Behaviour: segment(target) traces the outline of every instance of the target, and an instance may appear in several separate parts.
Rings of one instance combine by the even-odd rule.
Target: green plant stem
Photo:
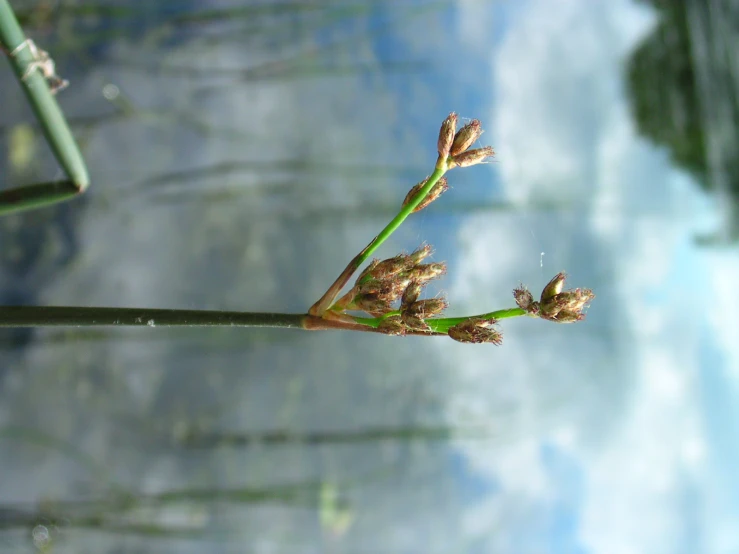
[[[446,334],[450,328],[471,318],[488,319],[495,319],[497,320],[528,315],[528,312],[520,308],[512,308],[499,310],[477,315],[471,316],[448,318],[429,318],[424,320],[434,333]],[[353,319],[359,323],[371,327],[378,327],[385,318],[395,315],[400,315],[400,311],[396,310],[375,318],[354,317]]]
[[[425,184],[408,204],[404,206],[388,225],[356,256],[351,260],[345,269],[319,300],[308,310],[311,315],[320,316],[327,311],[351,277],[372,254],[390,237],[421,202],[447,170],[445,160],[438,160],[434,171]]]
[[[134,326],[151,327],[170,326],[203,327],[223,326],[232,327],[273,327],[305,329],[305,314],[256,313],[244,312],[217,311],[121,308],[107,307],[0,306],[0,327],[97,326]]]
[[[7,0],[0,0],[0,45],[8,54],[8,58],[33,110],[39,121],[44,134],[56,158],[70,179],[56,184],[53,200],[41,202],[37,190],[25,193],[17,189],[12,192],[11,202],[6,198],[0,197],[0,213],[15,212],[70,198],[85,191],[89,185],[89,178],[86,165],[63,114],[49,87],[46,79],[39,68],[29,70],[35,60],[28,46],[22,47],[26,38]]]
[[[0,216],[21,211],[44,206],[70,199],[80,194],[80,191],[71,180],[62,181],[43,183],[0,191]]]
[[[168,327],[245,327],[268,328],[287,328],[309,330],[345,330],[381,333],[377,326],[368,325],[351,319],[326,319],[308,314],[296,314],[220,311],[134,308],[100,307],[26,306],[0,306],[0,327],[78,327],[101,326]],[[408,334],[428,335],[428,333],[418,332]]]

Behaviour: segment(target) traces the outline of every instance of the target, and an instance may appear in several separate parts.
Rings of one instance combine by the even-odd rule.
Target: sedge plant
[[[565,274],[560,272],[545,286],[538,300],[522,285],[513,290],[516,306],[480,314],[451,317],[442,315],[448,305],[443,297],[420,298],[425,285],[446,273],[446,263],[426,261],[433,249],[427,244],[408,254],[403,253],[382,260],[370,258],[407,218],[437,200],[448,187],[446,173],[453,169],[468,167],[482,163],[494,155],[493,147],[471,148],[483,133],[480,122],[474,119],[457,130],[457,116],[453,112],[442,122],[437,143],[438,156],[432,174],[410,189],[396,215],[351,261],[321,297],[303,314],[297,314],[122,308],[68,307],[0,307],[0,326],[95,326],[102,325],[125,326],[221,326],[294,328],[308,330],[325,330],[336,329],[394,335],[448,336],[459,342],[500,344],[503,338],[497,324],[502,319],[524,316],[535,317],[559,323],[575,322],[584,319],[584,310],[595,296],[590,289],[564,290]]]
[[[502,336],[497,324],[502,319],[523,316],[536,317],[559,323],[582,321],[585,309],[594,296],[590,289],[563,290],[566,274],[559,273],[546,285],[537,301],[523,285],[513,290],[516,307],[457,317],[442,316],[448,302],[442,297],[420,298],[425,285],[446,273],[446,264],[425,262],[433,250],[427,244],[408,254],[401,254],[382,260],[372,259],[349,286],[353,277],[410,215],[423,209],[448,189],[446,173],[453,169],[478,165],[494,155],[492,147],[472,148],[482,134],[481,122],[473,120],[457,130],[457,116],[453,112],[442,123],[437,142],[437,160],[430,175],[410,189],[397,214],[351,261],[321,297],[303,314],[95,307],[27,306],[0,306],[0,327],[83,326],[223,326],[292,328],[308,330],[338,329],[401,336],[405,335],[448,336],[460,342],[501,344]],[[58,76],[52,58],[24,35],[7,0],[0,0],[0,50],[5,52],[56,158],[69,177],[65,180],[0,191],[0,215],[51,205],[74,197],[88,189],[89,180],[84,160],[54,95],[69,84]]]

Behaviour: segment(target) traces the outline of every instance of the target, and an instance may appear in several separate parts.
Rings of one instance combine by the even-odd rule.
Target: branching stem
[[[404,206],[388,225],[355,257],[349,263],[345,269],[319,300],[310,308],[309,313],[316,316],[321,316],[328,310],[352,276],[373,253],[394,233],[426,196],[447,170],[444,162],[440,161],[434,171],[425,184],[408,204]]]

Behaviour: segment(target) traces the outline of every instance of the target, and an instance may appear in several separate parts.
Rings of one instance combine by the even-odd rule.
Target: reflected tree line
[[[703,0],[640,0],[656,10],[660,20],[653,31],[634,52],[628,62],[628,89],[633,113],[639,132],[654,143],[667,148],[674,163],[689,172],[703,188],[715,195],[728,215],[725,227],[711,236],[698,237],[698,241],[704,244],[736,243],[739,239],[739,12],[730,0],[718,0],[710,2]]]

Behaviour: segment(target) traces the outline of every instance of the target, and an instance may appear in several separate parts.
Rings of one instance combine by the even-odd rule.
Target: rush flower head
[[[595,296],[591,289],[578,289],[563,291],[566,276],[565,272],[560,272],[544,287],[539,304],[539,316],[544,319],[560,323],[567,323],[579,321],[585,318],[584,310]]]
[[[479,138],[483,132],[480,121],[476,119],[474,119],[463,126],[455,135],[449,154],[453,157],[469,149]]]
[[[437,142],[437,148],[439,156],[443,159],[449,156],[450,152],[455,136],[457,117],[456,113],[452,112],[442,123]]]
[[[402,336],[406,334],[406,326],[401,320],[400,316],[394,315],[383,319],[378,326],[378,329],[382,332],[388,335],[398,336]]]
[[[452,157],[448,164],[448,168],[451,169],[457,167],[461,167],[461,168],[473,166],[481,163],[495,154],[493,148],[488,146],[482,148],[465,151],[457,155]]]
[[[443,310],[447,308],[448,304],[444,298],[430,298],[415,301],[401,308],[402,311],[421,318],[424,319],[434,316],[438,316]]]
[[[441,177],[419,204],[414,208],[412,213],[419,212],[441,196],[445,192],[449,189],[446,177]],[[407,194],[401,206],[404,207],[411,203],[414,198],[427,182],[428,178],[427,178],[415,185]]]
[[[412,314],[408,312],[404,312],[400,315],[402,321],[408,329],[413,331],[430,332],[431,330],[428,324],[420,317]]]
[[[538,315],[539,307],[539,303],[535,301],[532,294],[523,284],[513,290],[513,295],[517,305],[522,309],[533,315]]]
[[[446,264],[443,262],[432,262],[434,263],[422,264],[415,265],[408,273],[412,280],[415,280],[425,284],[430,281],[440,277],[446,273]]]
[[[498,321],[494,318],[478,318],[472,317],[450,328],[448,331],[449,336],[456,341],[466,343],[491,343],[497,345],[502,344],[502,333],[494,326]]]
[[[406,288],[402,296],[401,301],[401,310],[406,310],[410,306],[417,301],[423,288],[423,284],[417,281],[412,281]]]

